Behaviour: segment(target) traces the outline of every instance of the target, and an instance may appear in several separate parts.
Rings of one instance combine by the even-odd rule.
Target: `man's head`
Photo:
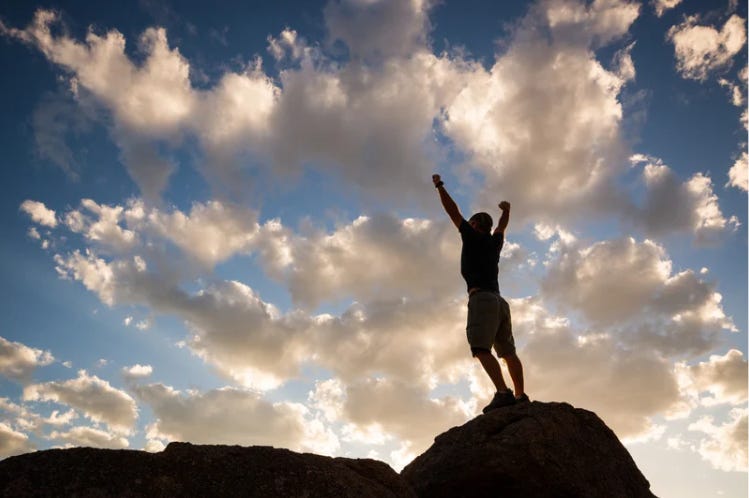
[[[468,223],[476,230],[478,231],[487,233],[490,232],[493,222],[492,218],[488,213],[484,212],[478,212],[471,216]]]

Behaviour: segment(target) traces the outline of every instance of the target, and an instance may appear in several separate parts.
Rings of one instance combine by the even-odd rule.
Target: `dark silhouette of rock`
[[[401,475],[411,486],[419,497],[505,497],[520,498],[567,497],[624,498],[653,497],[649,484],[617,437],[594,413],[573,407],[568,404],[532,402],[505,407],[476,418],[437,437],[429,449],[403,469]]]
[[[12,457],[0,462],[0,495],[6,497],[47,496],[110,497],[347,497],[414,497],[413,493],[395,471],[385,463],[369,459],[334,458],[269,447],[248,447],[171,443],[162,453],[149,453],[141,451],[82,448],[43,451]]]
[[[573,497],[618,498],[653,497],[647,481],[617,437],[594,413],[562,403],[533,402],[499,409],[439,435],[432,446],[403,470],[400,476],[385,463],[369,459],[333,458],[268,447],[249,447],[171,443],[162,453],[84,448],[42,451],[0,460],[0,497],[48,496],[109,497],[356,497],[510,497],[514,498]]]

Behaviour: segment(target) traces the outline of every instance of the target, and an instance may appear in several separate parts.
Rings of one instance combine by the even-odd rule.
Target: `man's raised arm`
[[[433,182],[439,194],[441,202],[445,210],[456,227],[460,228],[461,222],[463,221],[463,217],[457,205],[453,200],[444,187],[444,184],[441,180],[440,175],[432,175]]]
[[[496,228],[494,232],[495,234],[500,233],[504,234],[509,222],[510,210],[511,206],[508,201],[503,201],[499,203],[499,207],[502,212]]]

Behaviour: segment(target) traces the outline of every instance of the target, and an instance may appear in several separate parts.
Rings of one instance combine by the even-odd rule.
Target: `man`
[[[529,402],[524,390],[523,367],[517,355],[512,334],[509,304],[500,296],[498,282],[498,261],[510,215],[510,203],[504,200],[498,205],[502,212],[496,229],[491,233],[492,217],[484,212],[475,213],[467,223],[455,203],[446,190],[439,175],[433,175],[432,180],[445,210],[459,231],[463,242],[461,256],[461,273],[466,282],[469,296],[468,306],[467,337],[473,356],[477,358],[497,389],[491,403],[483,409],[483,413],[519,402]],[[516,391],[514,395],[505,383],[498,360],[490,353],[493,345],[498,357],[505,360]]]

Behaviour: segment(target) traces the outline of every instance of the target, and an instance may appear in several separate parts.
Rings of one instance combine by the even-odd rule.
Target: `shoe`
[[[529,396],[528,398],[527,394],[524,393],[520,396],[515,398],[516,403],[529,403],[530,401]]]
[[[512,391],[508,390],[503,392],[497,392],[494,396],[491,402],[487,406],[483,408],[482,412],[485,414],[493,410],[507,406],[513,405],[516,401]]]

